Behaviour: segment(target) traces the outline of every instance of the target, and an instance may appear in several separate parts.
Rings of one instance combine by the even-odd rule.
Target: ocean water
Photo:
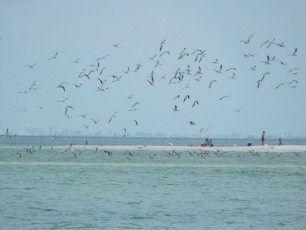
[[[213,148],[203,151],[182,152],[174,151],[147,151],[143,149],[132,151],[119,150],[109,153],[103,151],[103,144],[126,144],[126,140],[89,138],[80,139],[70,138],[60,138],[56,140],[45,137],[21,137],[12,140],[2,139],[0,145],[0,229],[201,229],[306,229],[306,153],[302,152],[275,153],[269,152],[254,154],[247,152],[219,152]],[[133,143],[162,145],[175,141],[167,139],[148,140],[135,138]],[[83,149],[66,148],[71,144],[84,144],[86,139],[90,145],[98,142],[100,146],[98,150],[89,149],[84,145]],[[196,140],[181,139],[185,143],[196,143]],[[232,140],[233,145],[240,140]]]

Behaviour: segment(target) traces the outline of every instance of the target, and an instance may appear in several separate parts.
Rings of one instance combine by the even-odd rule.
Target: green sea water
[[[306,153],[260,153],[255,155],[248,152],[219,152],[212,150],[205,152],[148,151],[140,150],[129,152],[124,150],[107,153],[102,148],[96,151],[88,149],[55,149],[33,146],[31,154],[21,146],[0,147],[0,229],[306,229]]]

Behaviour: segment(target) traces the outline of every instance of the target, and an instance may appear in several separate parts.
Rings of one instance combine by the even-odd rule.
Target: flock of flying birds
[[[230,66],[225,68],[226,63],[221,62],[218,58],[210,59],[205,49],[188,50],[186,47],[177,53],[167,50],[167,39],[161,41],[154,54],[150,56],[142,63],[140,62],[128,67],[120,72],[114,73],[113,70],[109,70],[105,62],[111,57],[110,53],[97,58],[91,65],[83,67],[77,75],[71,77],[71,81],[63,81],[55,84],[54,89],[58,91],[58,95],[65,95],[73,88],[77,90],[85,87],[88,81],[94,82],[95,86],[94,90],[98,92],[110,91],[113,85],[123,81],[129,75],[135,75],[141,72],[141,75],[146,77],[141,79],[146,81],[149,86],[153,87],[163,79],[164,84],[178,86],[178,93],[171,98],[173,105],[171,109],[174,113],[181,111],[185,105],[189,104],[192,109],[201,105],[201,101],[195,97],[183,90],[191,88],[192,82],[200,83],[205,82],[205,86],[207,90],[215,87],[223,79],[227,78],[234,81],[241,77],[237,75],[239,71],[237,67]],[[270,66],[275,65],[288,66],[287,74],[292,76],[289,81],[284,82],[280,82],[273,88],[276,90],[285,86],[292,88],[298,87],[299,83],[296,77],[299,75],[300,68],[290,66],[285,59],[287,57],[278,57],[269,54],[262,59],[260,63],[254,63],[254,65],[249,67],[249,71],[257,71],[258,65]],[[88,112],[84,111],[76,105],[70,104],[70,100],[69,96],[63,96],[63,98],[55,100],[55,102],[64,105],[61,112],[66,119],[72,119],[75,117],[84,118],[83,127],[89,130],[92,125],[98,125],[102,118],[100,117],[89,117]],[[181,63],[190,63],[183,67],[180,66],[171,73],[162,74],[158,71],[161,66],[167,65],[167,57],[176,59],[179,65],[184,65]],[[286,44],[275,39],[270,39],[264,41],[258,45],[258,49],[264,49],[267,54],[272,46],[282,49],[286,49]],[[30,83],[28,88],[17,92],[21,94],[30,94],[41,90],[39,79]],[[134,94],[126,95],[126,100],[130,101],[131,105],[127,112],[135,112],[139,111],[140,102],[134,100]],[[254,87],[259,89],[271,73],[269,71],[261,73],[261,77],[254,82]],[[207,75],[207,69],[203,69],[204,63],[212,65],[212,70],[215,76],[209,81]],[[254,34],[252,34],[244,40],[240,40],[241,46],[247,47],[253,42]],[[118,115],[119,111],[112,111],[103,124],[111,123]],[[60,58],[61,52],[56,52],[45,59],[48,63]],[[251,52],[242,53],[242,58],[249,59],[254,58],[258,54]],[[298,56],[298,49],[295,47],[292,51],[288,51],[288,56],[295,58]],[[24,65],[23,67],[31,71],[37,67],[37,62]],[[79,67],[81,58],[76,58],[69,63]],[[219,95],[218,100],[226,100],[233,95]],[[211,127],[207,125],[206,127],[200,127],[199,132],[208,131]],[[123,126],[119,135],[127,135],[127,129]],[[197,125],[196,121],[187,119],[186,123],[190,125]],[[121,43],[112,44],[113,49],[120,49]],[[133,119],[133,123],[138,126],[142,123],[137,119]],[[38,105],[39,110],[43,110],[49,105]],[[234,108],[232,112],[240,112],[242,108]],[[151,69],[148,72],[144,65],[150,65]],[[29,109],[21,109],[26,113]],[[218,76],[224,76],[223,78]]]

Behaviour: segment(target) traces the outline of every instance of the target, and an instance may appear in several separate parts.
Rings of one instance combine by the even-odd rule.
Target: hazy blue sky
[[[305,29],[306,13],[306,0],[287,1],[249,1],[245,0],[227,1],[204,1],[200,0],[174,1],[118,1],[24,1],[0,0],[0,93],[1,99],[0,132],[4,133],[7,128],[13,133],[25,133],[26,127],[53,127],[53,133],[69,128],[79,130],[84,134],[109,131],[122,134],[125,128],[128,133],[139,132],[162,132],[166,134],[200,134],[204,137],[208,135],[239,133],[260,135],[262,130],[266,130],[267,134],[281,135],[284,130],[291,130],[298,133],[306,130],[305,118],[306,114],[306,33]],[[199,52],[192,54],[196,49],[205,50],[205,56],[195,62],[196,56]],[[257,89],[257,82],[267,72],[271,73],[266,75]],[[177,68],[183,77],[174,78]],[[160,44],[165,38],[166,42],[160,52]],[[151,74],[154,79],[154,86],[150,86]],[[179,55],[185,47],[184,55],[180,60]],[[249,43],[245,45],[245,41],[252,35]],[[97,78],[106,81],[103,86]],[[135,72],[138,63],[142,66]],[[196,125],[190,125],[188,121],[193,121]],[[65,89],[58,87],[62,82]],[[217,74],[221,64],[223,69]],[[173,112],[175,105],[179,111]],[[296,47],[296,56],[292,56]],[[164,50],[171,54],[165,53],[160,57]],[[195,100],[200,103],[193,106]],[[183,102],[186,95],[190,97]],[[271,58],[267,62],[267,54]],[[256,65],[255,71],[250,69]],[[196,74],[200,66],[201,72]],[[218,58],[218,64],[213,63]],[[99,120],[96,125],[93,120]],[[157,60],[161,65],[156,66]],[[262,45],[266,40],[270,42]],[[178,94],[181,98],[175,99]]]

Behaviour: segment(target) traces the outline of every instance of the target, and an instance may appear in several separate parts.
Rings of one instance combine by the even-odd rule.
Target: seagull
[[[256,65],[255,65],[249,70],[255,71],[256,69]]]
[[[81,117],[83,118],[86,118],[87,114],[86,112],[85,114],[76,115]]]
[[[117,77],[116,75],[112,75],[112,78],[115,79],[111,82],[113,83],[120,80],[122,77],[123,76]]]
[[[161,51],[163,47],[166,43],[166,39],[165,39],[160,43],[160,47],[159,51]]]
[[[296,70],[299,70],[301,68],[294,68],[292,69],[291,69],[287,72],[292,72]]]
[[[112,119],[116,117],[117,111],[115,113],[111,115],[110,120],[109,118],[108,122],[109,124],[112,120]]]
[[[107,67],[103,67],[100,72],[99,75],[101,75],[106,68]]]
[[[139,104],[140,104],[140,102],[136,102],[131,106],[134,107]]]
[[[237,69],[233,67],[229,68],[224,71],[227,72],[231,70],[235,70],[236,72]]]
[[[56,87],[58,88],[62,88],[65,93],[65,87],[61,84]]]
[[[242,42],[246,44],[250,44],[249,43],[251,39],[254,35],[255,34],[251,34],[247,40],[243,40],[239,41]]]
[[[1,135],[2,137],[7,138],[9,137],[9,129],[7,127],[5,134]]]
[[[226,96],[228,95],[224,96],[220,98],[219,99],[219,100],[223,100],[223,99],[231,97],[232,96]]]
[[[175,105],[173,109],[173,112],[175,112],[179,111],[177,105]]]
[[[189,53],[186,52],[186,48],[184,48],[180,53],[180,55],[178,59],[178,60],[183,58],[185,55],[188,56],[189,56]]]
[[[67,114],[69,108],[70,109],[75,109],[71,106],[66,106],[65,110],[65,114]]]
[[[135,70],[133,71],[136,72],[143,66],[139,63],[138,63]]]
[[[96,61],[98,61],[102,59],[106,59],[109,55],[104,55],[106,56],[103,56],[99,58],[96,59]]]
[[[231,77],[229,77],[227,78],[236,79],[236,74],[234,72]]]
[[[270,63],[270,58],[268,54],[267,56],[267,60],[265,61],[261,61],[267,65],[272,63]]]
[[[37,85],[36,81],[35,80],[31,85],[28,90],[30,93],[30,91],[36,89],[33,87]]]
[[[245,57],[243,58],[255,57],[257,55],[255,54],[250,53],[242,55]]]
[[[159,60],[158,59],[155,65],[155,69],[158,65],[162,65],[161,64]]]
[[[199,65],[198,70],[194,75],[194,77],[198,75],[202,75],[203,73],[201,71],[201,67]]]
[[[297,56],[297,49],[296,47],[294,51],[291,55],[292,56]]]
[[[55,101],[56,102],[62,102],[62,103],[68,100],[68,98],[64,98],[66,99]]]
[[[214,62],[210,62],[216,65],[217,64],[219,64],[218,60],[219,62],[218,58],[217,60],[216,58]]]
[[[72,65],[74,63],[75,64],[79,63],[80,58],[78,58],[71,63]]]
[[[154,80],[151,80],[151,81],[147,79],[147,80],[151,86],[154,86]]]
[[[198,101],[194,101],[192,107],[196,106],[194,105],[199,105],[199,102]]]
[[[215,70],[214,68],[214,70],[216,73],[221,74],[222,72],[222,63],[219,68],[219,70]]]
[[[165,54],[171,55],[170,54],[170,52],[168,51],[163,51],[160,55],[159,57],[161,57]]]
[[[263,42],[260,47],[261,47],[266,44],[269,43],[269,40],[267,40]]]
[[[266,76],[267,75],[271,74],[269,73],[271,72],[265,72],[262,77],[260,81],[263,81]]]
[[[180,95],[178,95],[174,97],[173,101],[180,98]]]
[[[133,99],[133,95],[131,95],[127,97],[126,100],[130,100]]]
[[[282,43],[277,43],[277,46],[280,47],[285,47],[285,45],[282,41]]]
[[[108,153],[106,154],[110,157],[112,157],[112,152],[108,150],[104,150],[104,153]]]
[[[188,99],[190,99],[190,95],[186,95],[183,101],[184,102]]]
[[[261,80],[258,80],[257,83],[257,90],[260,86]]]
[[[125,128],[121,129],[124,131],[124,137],[127,131],[127,129]]]
[[[58,54],[58,52],[56,52],[56,54],[52,57],[47,59],[47,60],[51,60],[56,58]]]
[[[280,84],[274,88],[275,90],[284,85],[286,82],[284,82]]]
[[[73,84],[76,88],[80,88],[82,85],[82,83],[78,84],[80,85],[74,83]]]
[[[151,159],[154,159],[156,155],[156,153],[152,154],[154,155],[149,155],[150,160]]]
[[[101,79],[97,77],[97,78],[100,82],[102,86],[106,83],[107,79],[106,78],[104,82],[102,79]]]
[[[95,120],[93,119],[89,119],[92,120],[95,124],[99,124],[97,123],[101,120],[99,119]]]
[[[275,39],[273,39],[268,45],[266,48],[268,48],[273,44],[274,44]]]
[[[129,69],[130,71],[129,66],[126,71],[124,71],[125,74],[129,74]]]
[[[28,68],[33,69],[35,67],[36,63],[31,64],[33,65],[27,65],[24,67],[30,67]]]
[[[296,80],[293,80],[287,84],[290,85],[294,82],[297,84],[298,84],[300,83]]]
[[[139,125],[138,121],[136,120],[134,120],[135,124],[135,125]]]
[[[154,59],[157,55],[156,54],[153,56],[148,58],[151,60],[155,60]]]
[[[112,47],[117,47],[115,48],[119,47],[120,43],[117,43],[112,45],[114,46]]]
[[[212,80],[209,85],[209,88],[211,88],[212,84],[215,82],[217,82],[217,80]]]
[[[195,125],[197,124],[193,121],[188,121],[189,125]]]

